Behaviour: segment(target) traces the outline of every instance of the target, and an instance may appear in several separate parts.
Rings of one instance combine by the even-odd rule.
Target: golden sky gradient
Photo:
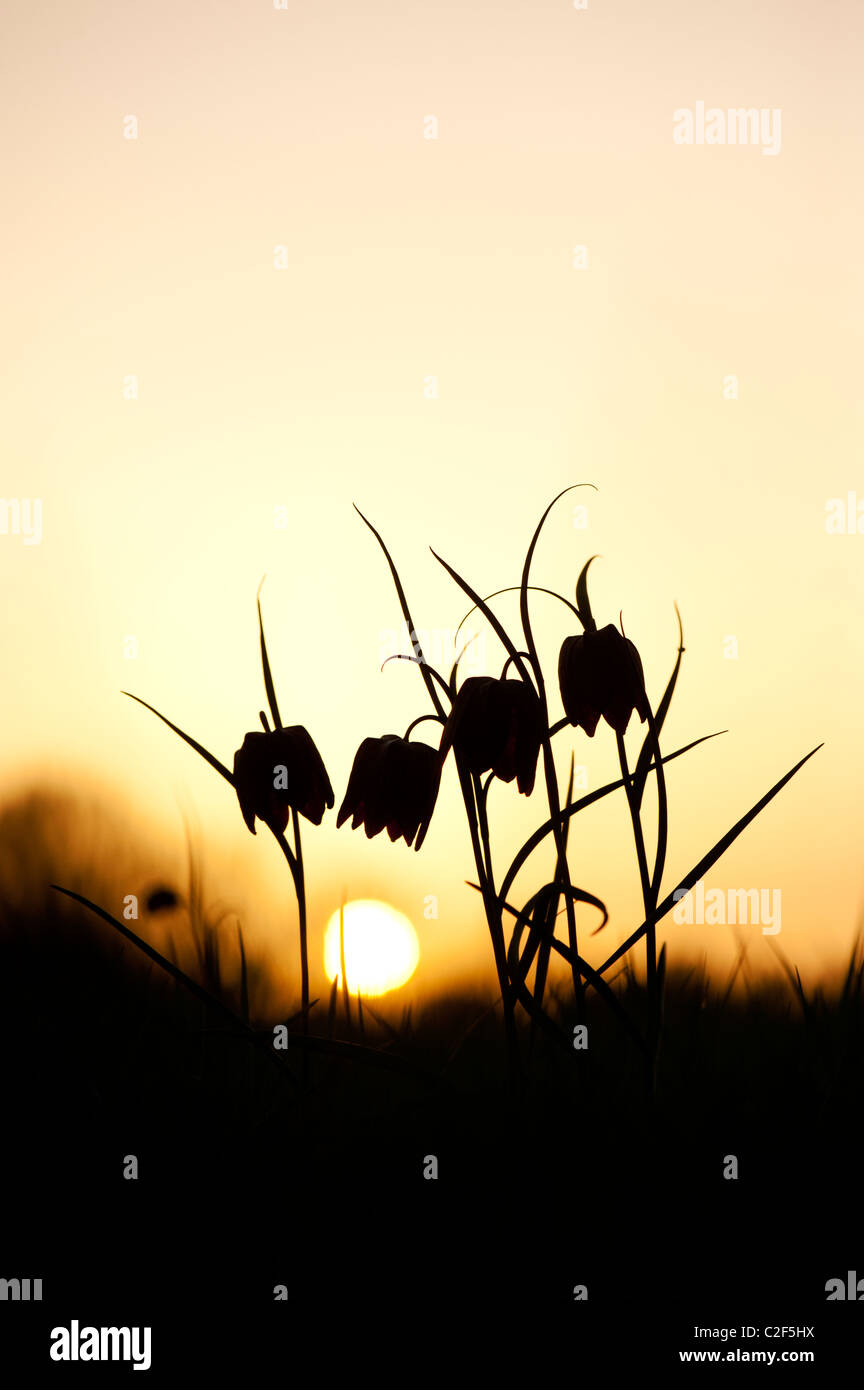
[[[56,789],[106,785],[183,855],[181,804],[194,808],[213,883],[244,898],[250,929],[268,937],[291,925],[287,960],[296,961],[290,882],[270,835],[248,836],[231,789],[152,716],[119,693],[134,690],[229,763],[264,704],[254,610],[258,582],[283,719],[310,728],[340,800],[361,738],[398,731],[430,706],[417,672],[405,663],[378,669],[401,617],[383,557],[350,504],[361,506],[391,545],[419,626],[444,647],[468,605],[427,549],[432,545],[484,593],[517,581],[534,524],[553,494],[574,481],[597,485],[560,501],[538,547],[533,578],[568,595],[591,553],[593,605],[601,624],[623,617],[656,704],[675,657],[677,600],[688,648],[663,747],[729,729],[670,768],[670,850],[664,891],[805,752],[826,745],[711,873],[706,886],[781,888],[783,924],[775,943],[810,976],[849,953],[861,899],[863,535],[826,533],[826,502],[864,491],[861,457],[861,9],[851,3],[605,4],[530,3],[245,5],[155,0],[145,7],[82,3],[6,7],[1,45],[4,185],[3,498],[42,500],[42,542],[0,534],[4,712],[0,775],[8,797],[35,779]],[[305,833],[314,943],[343,893],[389,900],[415,922],[422,945],[417,987],[492,968],[455,776],[451,765],[422,853],[326,823]],[[642,919],[626,804],[619,795],[576,821],[572,878],[608,901],[613,922],[586,950],[596,964]],[[675,145],[672,113],[698,104],[782,112],[782,148]],[[543,815],[541,778],[530,802],[499,785],[490,798],[498,866]],[[614,735],[557,737],[562,778],[571,746],[592,787],[616,775]],[[735,949],[728,927],[679,927],[664,922],[673,960],[701,950],[725,967]],[[535,612],[557,719],[556,651],[571,627],[565,609],[538,595]],[[778,968],[758,926],[748,926],[754,963]],[[428,894],[438,896],[438,920],[423,919]],[[516,624],[512,595],[496,611]]]

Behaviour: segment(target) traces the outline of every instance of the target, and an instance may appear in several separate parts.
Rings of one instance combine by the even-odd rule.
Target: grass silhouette
[[[7,1134],[0,1169],[6,1192],[29,1193],[19,1249],[34,1250],[34,1211],[63,1209],[107,1213],[96,1244],[91,1221],[75,1249],[100,1251],[104,1269],[121,1267],[133,1229],[141,1300],[157,1291],[188,1309],[191,1293],[179,1271],[195,1268],[205,1326],[225,1277],[226,1318],[244,1317],[237,1270],[262,1271],[259,1304],[276,1282],[288,1282],[293,1307],[317,1310],[324,1290],[343,1289],[351,1307],[416,1306],[416,1268],[438,1272],[422,1282],[424,1307],[482,1309],[518,1290],[519,1307],[546,1318],[572,1317],[572,1286],[586,1278],[595,1299],[627,1276],[641,1292],[621,1315],[633,1329],[650,1308],[659,1317],[686,1269],[698,1270],[701,1298],[720,1300],[724,1287],[745,1290],[761,1268],[787,1270],[785,1317],[795,1294],[847,1267],[848,1198],[858,1181],[858,1125],[864,1098],[864,953],[858,940],[842,980],[816,987],[780,960],[775,979],[751,976],[744,945],[729,978],[711,980],[704,962],[668,968],[655,1085],[646,1089],[642,1056],[613,1008],[593,989],[583,1003],[592,1046],[582,1068],[524,1011],[515,1020],[517,1047],[531,1061],[518,1094],[509,1091],[502,1067],[502,1004],[493,993],[449,991],[405,1009],[397,995],[323,1009],[308,1055],[294,1019],[289,1049],[276,1060],[271,1027],[279,1015],[252,951],[241,965],[234,921],[208,909],[202,889],[202,918],[193,929],[176,909],[169,934],[188,968],[176,977],[75,898],[59,892],[38,903],[0,901],[0,1049]],[[626,956],[607,984],[621,1012],[644,1028],[653,1006],[645,981]],[[578,1018],[567,977],[550,978],[544,1007],[563,1036]],[[145,1180],[138,1195],[125,1192],[119,1178],[122,1155],[138,1154]],[[603,1357],[616,1339],[601,1305],[589,1326]],[[729,1152],[741,1160],[742,1184],[725,1184],[719,1174]],[[51,1222],[40,1267],[50,1271],[60,1256]],[[437,1154],[442,1180],[423,1183],[423,1160]],[[168,1274],[174,1251],[183,1252],[174,1284]]]

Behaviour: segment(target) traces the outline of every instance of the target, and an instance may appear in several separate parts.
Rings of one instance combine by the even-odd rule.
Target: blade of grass
[[[338,995],[339,980],[338,975],[334,977],[331,987],[329,1008],[328,1013],[328,1038],[332,1038]]]
[[[594,555],[588,559],[582,569],[578,578],[576,586],[576,601],[577,613],[586,631],[592,631],[596,629],[596,624],[591,609],[587,585],[587,578],[589,567],[598,556]]]
[[[502,882],[499,892],[500,897],[506,897],[517,874],[533,851],[552,830],[553,826],[551,819],[544,822],[528,839],[516,855]],[[617,779],[586,795],[562,810],[560,818],[562,824],[583,809],[624,786],[623,779]],[[725,730],[701,737],[663,757],[661,762],[665,765],[704,742],[726,732]]]
[[[408,627],[409,637],[433,706],[438,714],[446,719],[445,710],[429,673],[408,605],[407,600],[397,569],[388,549],[380,534],[354,503],[355,510],[375,537],[388,563],[404,618]]]
[[[347,980],[345,953],[344,922],[344,899],[340,906],[339,932],[340,972],[341,984],[346,1020],[349,1030],[351,1025],[351,1016]]]
[[[528,548],[524,562],[520,588],[520,614],[527,648],[535,674],[539,672],[539,663],[530,620],[528,598],[530,569],[533,557],[542,529],[549,514],[558,500],[568,492],[583,486],[587,486],[597,490],[596,486],[589,483],[571,485],[561,491],[547,506],[536,527]],[[579,616],[578,603],[578,584],[577,587],[577,617]]]
[[[654,923],[659,922],[676,903],[675,893],[685,893],[691,891],[700,878],[704,875],[743,831],[815,753],[824,745],[820,744],[804,757],[759,800],[714,846],[662,901],[654,914]],[[636,944],[647,931],[648,924],[644,922],[599,968],[598,973],[602,974]]]
[[[641,1050],[645,1053],[645,1043],[610,986],[584,959],[578,958],[577,967],[610,1007]],[[528,1013],[542,1026],[551,1021],[543,1008],[539,1010],[530,994],[532,1008],[525,1001],[525,982],[533,957],[533,951],[527,961],[528,946],[520,959],[516,978],[512,983],[514,991]],[[520,911],[508,903],[503,904],[503,909],[515,918],[514,937],[521,936],[521,932],[526,926],[530,927],[528,912],[540,895],[552,888],[560,894],[560,886],[556,883],[539,890]],[[550,934],[549,938],[550,946],[572,967],[570,946]],[[563,1038],[568,1051],[572,1049],[570,1040],[554,1025],[559,1041]],[[479,886],[472,883],[468,885],[479,890]]]
[[[241,1014],[244,1024],[249,1025],[249,1007],[247,963],[242,928],[238,920],[238,940],[241,968]]]
[[[248,1040],[263,1048],[284,1073],[290,1076],[292,1083],[296,1084],[290,1072],[286,1073],[282,1060],[276,1053],[266,1035],[259,1034],[250,1028],[220,999],[212,995],[176,965],[105,910],[82,895],[56,884],[51,883],[51,888],[80,903],[108,923],[178,983],[183,985],[199,1002],[219,1013],[247,1036]]]
[[[520,675],[530,686],[531,682],[527,670],[517,649],[504,628],[490,608],[479,595],[434,549],[430,547],[431,553],[482,613],[503,645]]]
[[[650,761],[652,756],[654,742],[658,740],[669,709],[676,685],[681,663],[681,658],[685,650],[683,643],[683,627],[679,611],[676,603],[675,610],[679,628],[679,646],[673,670],[666,688],[654,715],[655,727],[653,734],[650,725],[641,748],[633,775],[636,810],[640,809]]]
[[[151,705],[129,692],[121,691],[124,695],[136,701],[152,712],[188,744],[234,787],[234,775],[216,758],[195,740],[170,721]]]
[[[767,937],[768,944],[776,956],[789,980],[796,998],[800,1004],[803,1016],[809,1021],[811,1017],[810,1005],[805,994],[797,966],[793,968],[782,950],[772,937]]]
[[[230,1021],[249,1041],[266,1053],[296,1087],[296,1080],[287,1069],[284,1061],[272,1047],[272,1036],[269,1032],[260,1033],[244,1025],[238,1015],[220,1000],[211,995],[181,970],[104,909],[81,894],[52,883],[50,887],[83,905],[110,924],[198,999]],[[368,1046],[312,1036],[307,1037],[292,1035],[292,1042],[304,1049],[346,1060],[362,1062],[411,1075],[429,1084],[436,1084],[438,1077],[401,1057]]]
[[[260,601],[260,592],[265,578],[262,578],[256,597],[259,626],[260,642],[263,676],[268,703],[274,723],[275,730],[283,728],[279,712],[266,645]]]

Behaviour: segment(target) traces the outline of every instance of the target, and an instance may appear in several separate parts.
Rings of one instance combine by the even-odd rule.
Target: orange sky
[[[4,182],[3,498],[42,501],[41,543],[0,534],[4,719],[0,772],[9,795],[35,776],[51,785],[106,780],[183,851],[178,798],[194,807],[219,889],[233,884],[265,937],[284,919],[282,863],[272,840],[247,835],[230,789],[122,689],[144,697],[228,762],[263,705],[254,604],[259,581],[283,718],[310,727],[341,800],[355,747],[365,735],[400,731],[429,705],[416,670],[379,661],[400,614],[382,556],[350,505],[356,500],[392,544],[419,624],[444,645],[468,606],[426,548],[431,544],[485,592],[516,581],[535,520],[558,489],[581,480],[599,488],[561,501],[538,549],[534,578],[568,594],[590,553],[597,619],[626,622],[656,703],[675,656],[677,599],[688,646],[665,746],[725,727],[731,731],[670,769],[669,888],[717,837],[812,746],[827,745],[709,876],[708,886],[782,888],[782,950],[811,973],[849,951],[860,901],[863,536],[825,533],[826,502],[863,489],[860,390],[861,269],[860,8],[847,3],[616,4],[317,4],[309,8],[154,2],[145,8],[83,3],[6,7],[1,48]],[[472,893],[469,842],[451,769],[422,854],[335,828],[335,814],[305,836],[315,932],[346,893],[389,899],[416,922],[423,952],[418,981],[488,967],[489,945]],[[623,798],[579,819],[573,878],[609,902],[614,921],[590,949],[597,961],[637,923],[638,882]],[[675,145],[672,113],[697,104],[782,111],[782,149],[770,159],[757,147]],[[501,860],[542,814],[540,785],[530,803],[502,785],[491,798]],[[728,928],[667,924],[671,948],[728,962],[735,946]],[[614,737],[558,739],[562,774],[571,745],[594,786],[615,773]],[[540,597],[535,612],[551,683],[568,616]],[[756,926],[753,961],[774,961]],[[426,895],[439,897],[438,921],[422,919]],[[573,527],[575,503],[587,505],[587,529]],[[724,378],[736,376],[738,399],[724,399]]]

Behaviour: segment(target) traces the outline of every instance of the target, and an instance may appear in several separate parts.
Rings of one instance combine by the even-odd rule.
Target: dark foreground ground
[[[678,1360],[685,1350],[814,1352],[815,1363],[723,1364],[720,1374],[814,1376],[832,1386],[860,1373],[864,1302],[826,1301],[826,1281],[864,1275],[861,1174],[864,1085],[864,1008],[860,963],[831,1000],[781,985],[725,996],[697,973],[669,977],[657,1094],[650,1100],[633,1046],[595,998],[585,1065],[543,1038],[535,1039],[520,1096],[511,1099],[504,1084],[501,1015],[475,999],[449,999],[387,1032],[366,1011],[363,1034],[339,1012],[330,1032],[376,1054],[310,1055],[305,1086],[297,1023],[281,1066],[76,910],[25,922],[6,915],[0,942],[3,1116],[1,1278],[42,1278],[41,1303],[0,1302],[0,1369],[7,1384],[35,1384],[35,1371],[7,1379],[11,1366],[116,1384],[131,1366],[57,1365],[48,1359],[50,1331],[76,1317],[82,1324],[153,1327],[153,1378],[244,1368],[244,1380],[289,1378],[308,1360],[326,1385],[343,1355],[354,1373],[414,1384],[437,1357],[488,1380],[494,1366],[575,1380],[590,1364],[616,1380],[624,1373],[701,1374]],[[728,1341],[693,1337],[696,1327],[738,1330]],[[636,987],[619,982],[623,998],[637,1012],[642,1005]],[[138,1179],[122,1176],[128,1155],[138,1158]],[[722,1176],[729,1155],[738,1159],[738,1179]],[[771,1335],[789,1328],[813,1328],[814,1336]],[[553,1348],[568,1359],[552,1376]],[[324,1003],[314,1031],[328,1034]],[[434,1154],[439,1176],[423,1177]],[[519,1041],[528,1060],[528,1027]]]

